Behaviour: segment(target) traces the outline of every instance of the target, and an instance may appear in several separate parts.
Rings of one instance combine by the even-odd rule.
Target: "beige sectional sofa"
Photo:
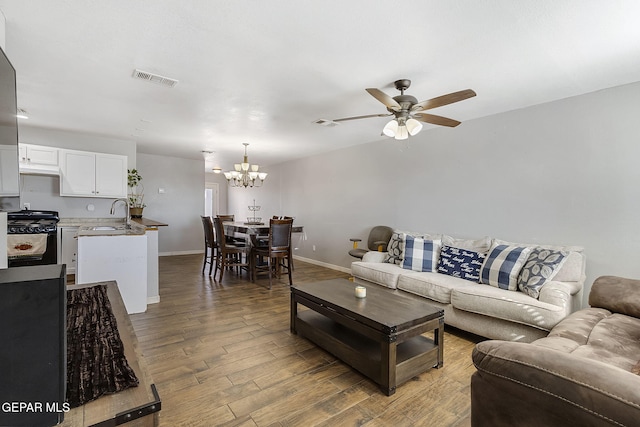
[[[368,252],[361,261],[352,262],[351,270],[355,283],[379,285],[412,293],[426,298],[434,305],[444,309],[446,324],[489,338],[513,341],[530,342],[545,336],[559,322],[573,312],[581,308],[583,287],[585,278],[585,258],[582,248],[573,246],[553,246],[512,243],[486,237],[478,240],[458,239],[445,235],[395,231],[389,246],[389,252]],[[542,265],[543,280],[533,292],[529,288],[522,290],[507,290],[488,283],[493,275],[489,261],[499,259],[501,247],[506,253],[514,248],[520,249],[520,265],[516,262],[512,267],[510,281],[523,282],[523,276],[532,271],[540,272],[540,265],[530,268],[530,259],[534,253],[558,253],[561,261],[550,267]],[[407,254],[415,257],[415,246],[412,253],[404,246],[410,237],[412,246],[419,245],[421,258],[428,250],[432,268],[415,268],[415,264],[407,266]],[[441,266],[451,260],[455,263],[466,265],[464,271],[450,271]],[[480,278],[467,274],[466,270],[475,269]],[[459,263],[470,253],[472,261],[466,263]],[[484,260],[472,258],[484,255]]]

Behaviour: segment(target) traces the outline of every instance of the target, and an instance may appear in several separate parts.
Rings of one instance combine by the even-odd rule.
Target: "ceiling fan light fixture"
[[[395,139],[398,140],[403,140],[408,139],[409,134],[406,126],[403,125],[398,127],[398,130],[395,136]]]
[[[409,118],[406,122],[406,127],[409,134],[409,135],[413,136],[417,134],[422,130],[423,126],[418,120],[411,118]]]
[[[398,130],[398,123],[395,118],[387,123],[383,129],[383,134],[389,137],[395,137]]]

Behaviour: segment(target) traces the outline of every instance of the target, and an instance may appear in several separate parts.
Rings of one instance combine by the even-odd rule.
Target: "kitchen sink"
[[[95,226],[90,228],[91,230],[98,231],[107,231],[124,230],[128,228],[125,224],[120,226]]]

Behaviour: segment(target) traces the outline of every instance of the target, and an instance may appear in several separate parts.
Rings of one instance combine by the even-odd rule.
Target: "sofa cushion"
[[[470,250],[477,252],[486,254],[489,250],[491,246],[492,240],[490,237],[484,237],[480,239],[462,239],[454,238],[448,235],[442,235],[442,241],[443,245]]]
[[[451,291],[460,287],[479,287],[479,285],[463,279],[434,272],[411,272],[407,271],[399,277],[397,288],[404,291],[408,292],[445,304],[451,304]]]
[[[505,297],[505,291],[494,287],[469,283],[470,287],[457,287],[451,291],[451,303],[454,308],[479,314],[527,325],[545,330],[550,330],[568,314],[565,308],[542,302],[520,292],[510,292]]]
[[[503,289],[517,291],[517,278],[523,265],[526,261],[532,248],[528,247],[506,245],[502,244],[497,244],[494,242],[484,262],[481,272],[480,282],[486,284]]]
[[[640,319],[612,312],[601,308],[590,307],[573,313],[564,319],[554,327],[547,337],[534,341],[533,344],[569,353],[581,357],[606,363],[631,372],[640,357]]]
[[[443,245],[439,256],[437,271],[440,273],[460,278],[478,283],[480,271],[484,260],[486,258],[486,254],[481,253],[471,250]]]
[[[358,261],[351,264],[351,272],[355,277],[393,289],[397,287],[398,280],[399,276],[407,271],[394,264],[386,263],[375,263]]]
[[[405,235],[404,244],[404,251],[402,268],[414,271],[427,272],[436,270],[440,251],[441,244],[441,240],[431,240]]]
[[[519,290],[534,298],[538,298],[541,289],[547,282],[553,278],[567,258],[568,253],[563,251],[558,251],[535,247],[531,252],[518,277],[517,285]]]

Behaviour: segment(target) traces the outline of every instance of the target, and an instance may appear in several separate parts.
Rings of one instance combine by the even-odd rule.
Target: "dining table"
[[[222,222],[224,228],[225,234],[230,235],[236,233],[248,235],[254,234],[260,236],[265,236],[269,234],[269,223],[260,223],[254,224],[238,221],[232,222]],[[292,225],[292,233],[300,233],[304,232],[304,227],[301,225]]]

